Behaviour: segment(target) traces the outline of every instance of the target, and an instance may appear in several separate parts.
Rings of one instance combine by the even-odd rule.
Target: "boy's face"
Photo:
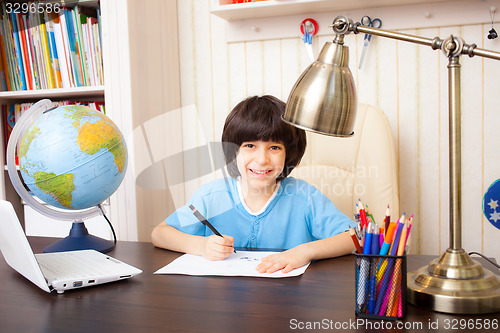
[[[271,195],[275,189],[277,177],[282,173],[284,167],[286,154],[285,147],[282,143],[270,141],[266,142],[260,141],[243,142],[239,148],[237,156],[237,166],[241,176],[242,185],[247,187],[247,190],[252,191],[259,190],[264,195]]]

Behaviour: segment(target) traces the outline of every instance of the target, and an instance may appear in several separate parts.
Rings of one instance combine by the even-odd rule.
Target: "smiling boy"
[[[250,97],[239,103],[227,117],[222,136],[222,141],[229,177],[213,181],[199,188],[185,206],[181,207],[153,230],[152,235],[153,244],[158,247],[202,256],[211,260],[222,260],[229,256],[235,247],[282,249],[286,250],[266,257],[257,267],[257,271],[271,273],[282,269],[284,273],[307,264],[310,260],[334,257],[350,253],[353,249],[353,244],[347,230],[352,221],[337,209],[331,201],[313,186],[304,181],[287,176],[298,165],[304,153],[306,145],[305,132],[282,121],[285,104],[274,96]],[[197,220],[188,207],[192,203],[224,236],[214,236],[211,231]]]

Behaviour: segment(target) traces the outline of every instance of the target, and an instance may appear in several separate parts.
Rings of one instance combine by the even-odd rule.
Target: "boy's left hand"
[[[282,269],[282,273],[287,273],[295,269],[301,267],[309,263],[309,259],[305,252],[298,247],[293,248],[282,252],[273,254],[266,257],[262,258],[262,262],[255,268],[261,273],[272,273]]]

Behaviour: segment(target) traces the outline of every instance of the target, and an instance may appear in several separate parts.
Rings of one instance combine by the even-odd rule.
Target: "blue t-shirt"
[[[275,196],[263,211],[257,215],[250,214],[243,205],[238,194],[237,180],[229,177],[213,181],[200,187],[189,200],[185,206],[181,207],[166,219],[166,223],[188,234],[204,236],[208,236],[213,234],[211,230],[200,222],[194,215],[189,207],[190,203],[222,234],[230,235],[235,238],[234,246],[239,247],[284,249],[289,249],[303,243],[330,237],[348,230],[351,220],[334,206],[332,202],[315,187],[302,180],[289,177],[283,179]]]

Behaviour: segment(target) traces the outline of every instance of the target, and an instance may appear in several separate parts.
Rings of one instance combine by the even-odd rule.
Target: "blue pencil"
[[[391,291],[387,291],[393,273],[394,259],[390,257],[387,261],[387,265],[380,283],[381,284],[380,291],[378,295],[376,306],[375,313],[381,313],[381,310],[386,293]],[[404,218],[405,214],[403,213],[402,217],[399,220],[397,228],[396,234],[392,243],[390,254],[392,256],[396,255],[398,247],[399,241],[404,224]]]
[[[368,284],[369,280],[370,268],[370,261],[366,258],[362,258],[360,268],[360,277],[358,285],[358,294],[357,300],[359,308],[363,308],[367,299],[370,299],[367,296],[367,292],[369,292]],[[371,245],[373,236],[372,231],[369,224],[365,239],[363,249],[363,254],[368,256],[371,252]]]
[[[369,287],[368,306],[367,312],[370,314],[375,314],[376,296],[376,284],[377,266],[378,260],[374,258],[371,258],[370,263],[371,267],[370,268]],[[371,254],[378,254],[380,250],[379,235],[379,230],[376,224],[372,223],[371,225],[373,230],[371,241]]]

